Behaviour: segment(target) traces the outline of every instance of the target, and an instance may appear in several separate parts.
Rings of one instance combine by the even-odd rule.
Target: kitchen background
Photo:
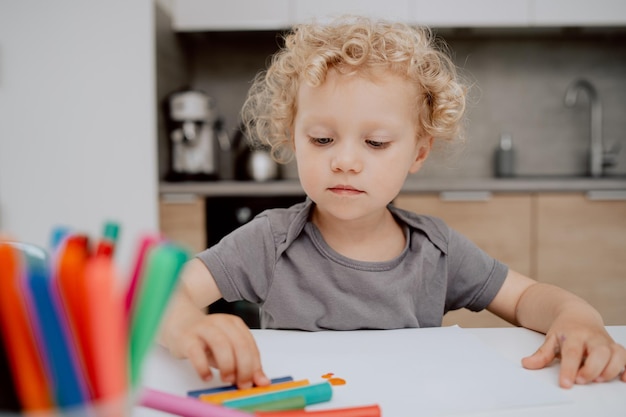
[[[201,89],[214,99],[231,139],[249,82],[277,46],[277,33],[292,22],[328,10],[347,8],[381,16],[429,23],[449,44],[458,65],[473,84],[467,122],[467,144],[431,159],[424,169],[408,182],[395,204],[408,209],[439,215],[490,253],[517,269],[542,281],[562,285],[590,300],[604,314],[609,324],[626,324],[626,267],[626,143],[626,3],[620,0],[507,0],[385,0],[231,0],[227,2],[203,0],[150,0],[85,2],[78,0],[0,0],[0,231],[46,248],[53,227],[64,224],[97,237],[105,220],[114,219],[123,225],[117,258],[122,272],[128,272],[136,241],[143,232],[157,230],[197,251],[218,237],[216,223],[234,224],[269,204],[289,204],[290,199],[303,197],[292,166],[285,172],[288,180],[264,182],[240,181],[164,182],[169,166],[169,136],[162,105],[169,93],[184,86]],[[589,102],[583,93],[574,109],[565,107],[563,100],[568,84],[583,76],[597,88],[603,109],[603,135],[607,144],[620,143],[622,148],[608,176],[598,179],[584,178],[589,141]],[[517,153],[516,179],[493,178],[493,154],[502,133],[510,133]],[[471,325],[490,325],[494,322],[480,321],[473,315]]]
[[[184,87],[202,90],[214,99],[230,138],[237,129],[239,112],[252,78],[265,67],[280,43],[281,31],[294,21],[305,21],[313,16],[324,20],[324,10],[339,14],[350,11],[408,21],[428,23],[448,44],[461,73],[471,85],[466,124],[466,143],[436,152],[421,171],[410,178],[395,202],[396,206],[444,218],[449,224],[515,270],[574,291],[599,308],[609,324],[623,323],[626,316],[626,265],[619,260],[626,246],[626,5],[612,0],[605,0],[602,5],[558,0],[516,0],[505,2],[487,0],[426,2],[421,0],[361,1],[344,0],[237,2],[217,12],[198,0],[163,2],[157,14],[157,93],[162,105],[172,91]],[[159,133],[159,162],[162,228],[173,236],[195,243],[199,251],[264,208],[290,204],[302,195],[293,163],[283,171],[283,181],[258,182],[217,181],[189,183],[168,181],[170,135],[162,112]],[[566,107],[564,97],[569,85],[580,78],[588,81],[596,88],[601,105],[604,150],[622,148],[600,180],[588,178],[591,102],[583,91],[575,107]],[[503,135],[511,137],[515,151],[514,177],[505,179],[494,177],[494,155]],[[507,324],[485,312],[476,314],[461,311],[448,314],[443,323],[470,326],[501,326]],[[223,307],[242,315],[252,326],[257,324],[253,307],[244,304]]]
[[[580,78],[590,81],[596,87],[602,106],[603,139],[606,147],[621,146],[614,165],[606,171],[607,175],[626,175],[626,27],[603,27],[453,28],[447,27],[434,29],[446,41],[461,72],[471,85],[467,118],[466,142],[464,146],[451,149],[432,159],[418,176],[428,178],[477,177],[493,177],[493,154],[503,133],[511,134],[516,153],[516,174],[521,176],[538,175],[561,176],[586,174],[589,148],[590,110],[588,97],[583,91],[575,108],[565,107],[564,96],[569,84]],[[203,91],[216,100],[219,112],[224,118],[227,131],[232,135],[237,126],[239,112],[251,80],[258,71],[265,68],[269,56],[276,51],[281,32],[277,30],[243,30],[217,31],[208,29],[169,33],[177,39],[168,39],[165,28],[156,45],[177,52],[178,59],[164,63],[170,74],[177,71],[178,87],[186,85]],[[168,137],[162,129],[160,137],[161,151],[160,172],[164,175],[168,165],[166,160]],[[166,26],[171,18],[162,12],[161,23]],[[287,169],[286,177],[295,177],[295,169]]]

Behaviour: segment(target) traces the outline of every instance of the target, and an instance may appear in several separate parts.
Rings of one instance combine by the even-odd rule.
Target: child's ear
[[[415,161],[412,164],[409,170],[411,174],[418,172],[427,158],[432,148],[434,138],[432,137],[422,138],[420,139],[417,146],[417,152]]]

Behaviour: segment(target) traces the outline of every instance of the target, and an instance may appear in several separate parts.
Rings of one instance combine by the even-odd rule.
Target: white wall
[[[122,224],[118,259],[122,272],[127,273],[140,233],[157,231],[156,115],[153,0],[118,0],[96,1],[68,0],[0,0],[0,230],[23,240],[47,247],[51,230],[55,225],[66,225],[97,238],[106,219],[114,219]]]

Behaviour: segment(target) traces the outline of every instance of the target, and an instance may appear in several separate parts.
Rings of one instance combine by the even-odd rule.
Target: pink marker
[[[145,388],[140,398],[139,405],[161,411],[185,417],[250,417],[252,414],[203,402],[195,398],[180,396],[148,388]]]
[[[160,236],[145,236],[141,241],[137,254],[131,277],[127,291],[125,301],[125,310],[127,319],[130,317],[135,297],[139,287],[141,284],[141,278],[144,272],[147,254],[151,248],[161,241]]]

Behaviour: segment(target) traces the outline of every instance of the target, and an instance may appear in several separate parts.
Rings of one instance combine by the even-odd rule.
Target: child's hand
[[[528,369],[541,369],[548,365],[556,358],[560,357],[561,363],[559,378],[560,387],[569,388],[575,384],[585,384],[591,382],[602,382],[609,381],[621,375],[621,380],[626,382],[626,373],[624,369],[626,362],[626,349],[614,341],[606,331],[604,327],[593,323],[585,323],[578,320],[561,319],[555,321],[550,329],[542,346],[532,355],[523,359],[521,364]]]
[[[175,356],[188,358],[191,363],[201,378],[208,381],[214,377],[210,367],[218,368],[222,381],[229,383],[236,383],[239,388],[248,388],[254,385],[263,386],[271,383],[262,370],[259,352],[253,337],[247,326],[239,317],[228,314],[208,314],[197,318],[188,324],[178,334],[180,339],[170,349]]]

